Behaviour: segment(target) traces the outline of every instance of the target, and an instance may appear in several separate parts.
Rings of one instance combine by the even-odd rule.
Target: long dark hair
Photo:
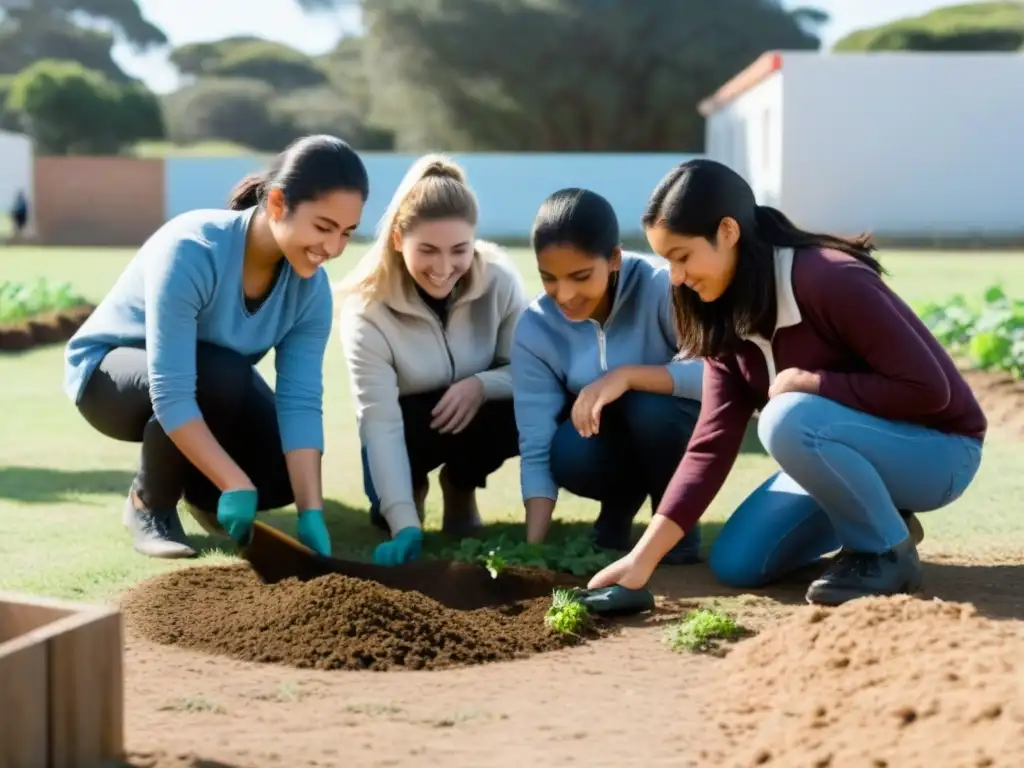
[[[778,209],[757,204],[751,187],[740,175],[723,164],[708,159],[696,159],[679,164],[661,180],[649,198],[642,220],[644,228],[663,227],[676,234],[704,238],[715,244],[721,220],[729,216],[738,223],[740,231],[735,274],[728,288],[720,298],[712,302],[702,302],[697,294],[684,286],[672,287],[675,325],[681,350],[694,357],[717,357],[734,350],[741,337],[755,333],[770,337],[775,324],[777,311],[774,269],[774,251],[775,247],[836,249],[853,256],[880,274],[885,273],[880,264],[871,254],[875,249],[868,234],[853,238],[803,231]]]
[[[277,156],[265,172],[250,174],[237,183],[230,195],[228,205],[231,210],[243,210],[262,204],[269,190],[275,188],[281,189],[290,210],[304,202],[315,199],[326,193],[341,189],[359,193],[365,202],[369,194],[368,173],[359,155],[342,139],[328,135],[311,135],[296,140]]]

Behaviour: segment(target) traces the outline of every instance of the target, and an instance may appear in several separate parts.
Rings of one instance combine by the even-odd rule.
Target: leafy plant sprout
[[[545,617],[545,625],[554,631],[563,634],[577,634],[589,622],[589,612],[587,608],[579,599],[577,590],[571,589],[556,589],[553,593],[552,603]]]
[[[669,627],[666,634],[666,642],[673,651],[708,652],[716,650],[721,641],[732,641],[747,634],[747,630],[738,624],[733,617],[720,610],[704,608],[691,612],[681,621]]]

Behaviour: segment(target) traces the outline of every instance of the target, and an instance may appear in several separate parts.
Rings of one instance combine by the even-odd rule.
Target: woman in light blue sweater
[[[655,509],[682,456],[699,415],[703,365],[699,360],[678,359],[668,269],[641,255],[624,253],[620,245],[618,221],[609,202],[593,191],[571,188],[554,193],[541,205],[531,236],[545,292],[526,309],[516,328],[511,360],[514,405],[520,440],[522,495],[526,509],[527,539],[538,543],[546,537],[560,488],[601,503],[594,531],[596,544],[611,549],[628,550],[633,519],[649,496]],[[700,536],[697,528],[677,545],[665,562],[690,564],[699,558]]]
[[[209,531],[222,529],[241,544],[248,540],[257,511],[296,503],[298,537],[313,550],[329,555],[330,541],[322,516],[321,458],[324,447],[322,415],[322,363],[333,319],[332,296],[323,264],[341,254],[359,223],[368,193],[368,175],[360,158],[343,140],[329,136],[313,136],[298,140],[277,157],[266,173],[248,177],[234,189],[229,210],[194,210],[171,219],[146,241],[99,306],[66,346],[65,390],[88,423],[107,437],[141,444],[141,462],[125,503],[124,520],[137,550],[152,557],[187,557],[196,554],[182,530],[176,506],[183,496],[199,523]],[[253,366],[271,350],[275,349],[276,393]]]

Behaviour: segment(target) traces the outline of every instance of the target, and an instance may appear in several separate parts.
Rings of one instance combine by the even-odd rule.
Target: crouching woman
[[[512,379],[521,450],[521,482],[529,541],[542,541],[548,532],[560,488],[601,503],[593,534],[597,545],[612,549],[629,549],[632,521],[648,498],[656,508],[684,452],[700,413],[701,360],[677,359],[668,270],[646,257],[621,251],[617,216],[608,201],[593,191],[571,188],[554,193],[540,206],[531,237],[545,292],[528,307],[517,328],[512,356]],[[694,529],[667,557],[670,563],[691,563],[699,558],[700,534]]]
[[[920,531],[915,514],[945,507],[963,495],[979,468],[987,423],[979,404],[948,354],[909,307],[885,283],[869,242],[803,231],[776,209],[757,205],[749,184],[725,165],[698,159],[675,168],[653,192],[644,220],[649,243],[670,264],[681,338],[687,351],[706,357],[702,416],[687,451],[649,528],[631,553],[594,577],[590,586],[643,587],[659,561],[699,519],[732,470],[750,414],[759,409],[760,440],[782,469],[751,494],[729,519],[710,553],[711,568],[719,580],[730,586],[748,589],[766,584],[839,550],[822,575],[808,586],[807,601],[830,606],[860,597],[917,591],[923,580],[914,531]]]
[[[418,558],[422,549],[424,505],[428,490],[428,473],[439,467],[444,504],[443,531],[456,536],[472,535],[481,525],[475,491],[486,486],[487,477],[518,451],[509,362],[514,327],[526,301],[520,279],[499,248],[476,239],[477,202],[461,168],[442,156],[425,156],[412,166],[390,203],[375,243],[355,270],[337,288],[341,309],[342,340],[363,451],[365,491],[370,501],[372,522],[390,531],[391,540],[376,547],[374,562],[393,566]]]
[[[341,140],[327,135],[302,138],[277,157],[267,173],[246,178],[234,191],[229,210],[196,210],[172,218],[147,240],[92,315],[66,347],[65,390],[87,422],[106,437],[141,444],[140,463],[124,505],[124,522],[138,551],[151,557],[178,558],[197,554],[181,525],[177,507],[181,498],[206,530],[224,529],[239,542],[246,542],[257,511],[297,504],[299,539],[315,550],[329,555],[330,543],[322,515],[321,457],[324,447],[322,412],[322,363],[332,324],[332,297],[324,264],[341,254],[359,223],[368,193],[368,174],[358,155]],[[276,389],[271,389],[254,366],[271,349],[275,349]]]

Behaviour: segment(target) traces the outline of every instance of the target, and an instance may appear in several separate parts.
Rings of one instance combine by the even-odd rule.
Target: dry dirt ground
[[[1024,559],[1000,562],[933,559],[926,563],[926,592],[916,597],[861,601],[830,612],[803,605],[808,572],[755,596],[732,593],[714,582],[705,565],[663,569],[652,585],[660,600],[655,614],[622,623],[606,638],[510,661],[428,671],[324,671],[242,661],[143,641],[129,620],[126,659],[126,721],[130,766],[153,767],[446,766],[450,768],[514,767],[526,764],[598,766],[781,766],[850,767],[1019,766],[1024,749],[1024,676],[1017,658],[1024,649]],[[671,652],[664,643],[666,622],[714,597],[757,634],[721,657]],[[1019,388],[975,375],[972,380],[993,422],[1024,436],[1024,395]]]

